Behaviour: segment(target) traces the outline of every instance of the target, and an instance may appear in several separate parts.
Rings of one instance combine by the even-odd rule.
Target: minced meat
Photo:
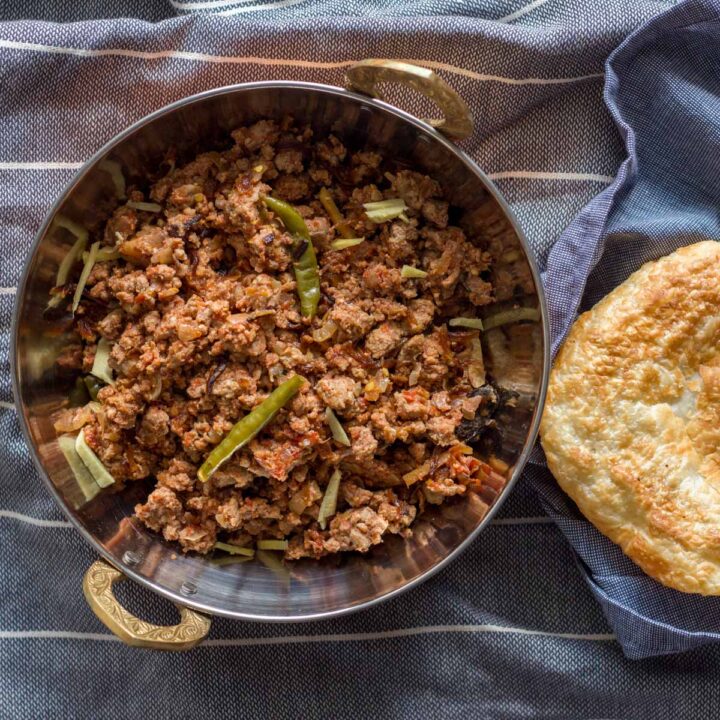
[[[127,188],[131,201],[159,203],[160,212],[120,205],[97,236],[120,257],[95,264],[76,315],[77,337],[57,361],[65,372],[89,372],[101,337],[109,344],[114,383],[102,388],[86,417],[85,438],[119,485],[151,477],[154,487],[135,510],[140,521],[186,551],[209,553],[217,540],[249,545],[260,539],[288,538],[287,558],[318,557],[341,552],[365,552],[391,534],[410,536],[413,522],[427,502],[436,504],[479,487],[489,467],[473,458],[455,435],[458,424],[479,409],[466,369],[473,332],[448,332],[449,317],[475,315],[477,306],[493,302],[491,255],[451,222],[453,215],[437,181],[418,172],[396,169],[374,150],[349,151],[338,137],[312,139],[312,131],[285,121],[262,120],[231,133],[235,144],[226,151],[206,153],[170,171],[146,190]],[[258,436],[241,449],[204,484],[197,477],[198,468],[231,428],[284,380],[298,373],[309,381]],[[317,254],[321,280],[321,302],[312,322],[301,315],[293,269],[294,236],[263,205],[264,194],[292,202],[307,223]],[[352,234],[366,241],[348,249],[333,250],[331,242],[341,236],[316,196],[323,186],[329,190]],[[367,219],[362,203],[402,197],[408,216],[379,223]],[[325,488],[335,466],[343,472],[336,512],[323,530],[317,520]],[[329,407],[347,431],[350,447],[335,440],[325,418]],[[427,462],[429,471],[409,488],[402,478]],[[402,277],[403,264],[425,270],[423,279]]]

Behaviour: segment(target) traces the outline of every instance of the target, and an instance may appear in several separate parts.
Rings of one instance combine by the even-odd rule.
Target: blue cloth
[[[128,124],[175,99],[206,89],[242,81],[280,78],[342,84],[345,63],[365,57],[412,58],[432,65],[467,98],[477,117],[477,131],[464,147],[495,180],[515,211],[543,267],[563,228],[613,177],[626,154],[603,101],[603,63],[628,34],[673,4],[656,0],[587,2],[583,0],[420,0],[411,4],[396,0],[325,0],[284,5],[284,0],[95,0],[91,2],[0,3],[0,133],[0,539],[0,718],[353,718],[373,717],[502,718],[715,718],[720,697],[716,670],[720,646],[637,663],[627,660],[583,576],[565,536],[543,511],[527,478],[521,479],[493,523],[462,556],[427,583],[364,613],[327,622],[282,626],[215,619],[209,640],[190,654],[166,655],[126,648],[107,632],[86,606],[81,590],[82,575],[96,556],[49,498],[29,459],[12,405],[8,363],[12,297],[29,245],[50,206],[85,159]],[[547,275],[552,308],[591,303],[632,270],[608,239],[601,262],[577,274],[573,292],[552,289],[562,268],[554,251]],[[608,550],[546,479],[538,481],[561,528],[574,543],[582,532],[586,565]],[[166,602],[127,582],[118,593],[132,611],[155,622],[174,621]],[[598,248],[602,220],[596,211],[583,241]],[[423,113],[423,106],[411,97],[392,98],[411,112]],[[614,625],[626,648],[629,623]],[[700,43],[706,58],[712,57],[712,43]],[[103,21],[54,24],[39,21],[90,20]],[[653,652],[666,652],[674,647],[660,642]],[[635,571],[627,561],[621,574]]]
[[[661,257],[681,246],[704,239],[720,239],[720,219],[717,208],[720,195],[720,117],[717,112],[720,99],[720,3],[690,1],[653,20],[630,37],[608,58],[604,99],[624,139],[628,155],[612,184],[584,208],[552,248],[544,276],[551,312],[554,350],[558,347],[578,311],[588,309],[648,260]],[[578,553],[589,586],[602,607],[628,657],[635,658],[680,651],[720,640],[720,598],[705,598],[668,589],[644,575],[620,550],[582,518],[546,471],[530,469],[529,473],[543,498],[544,505]]]

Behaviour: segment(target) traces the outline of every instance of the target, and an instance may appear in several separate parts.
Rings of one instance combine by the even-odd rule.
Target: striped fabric
[[[326,622],[283,626],[214,620],[210,640],[190,654],[166,655],[128,649],[108,633],[84,604],[80,579],[95,556],[48,497],[21,441],[9,383],[9,329],[15,289],[28,246],[49,207],[82,162],[126,125],[167,103],[199,91],[236,82],[280,78],[342,84],[344,68],[358,58],[383,56],[412,59],[435,68],[467,98],[477,117],[477,131],[464,145],[507,195],[544,267],[550,248],[576,213],[612,180],[623,157],[622,143],[603,104],[603,62],[626,35],[671,4],[657,1],[512,0],[508,2],[445,0],[320,1],[124,0],[86,3],[46,0],[40,5],[0,4],[0,184],[0,226],[5,250],[0,258],[0,460],[4,466],[0,496],[0,718],[156,718],[563,717],[714,717],[718,696],[714,667],[720,653],[715,647],[638,663],[627,660],[579,571],[576,557],[525,481],[521,481],[494,522],[463,556],[420,588],[361,614]],[[118,593],[130,609],[154,622],[174,622],[172,608],[135,585],[127,584]],[[394,100],[413,112],[423,111],[415,98],[398,95]],[[38,20],[90,20],[58,26]]]
[[[714,0],[697,0],[682,4],[647,23],[612,53],[607,64],[606,103],[626,142],[627,155],[612,184],[586,206],[553,246],[544,278],[548,293],[555,348],[559,346],[577,311],[588,309],[645,263],[694,242],[720,239],[717,199],[720,193],[716,158],[720,152],[720,125],[716,113],[720,87],[715,47],[720,40],[720,3]],[[592,592],[600,603],[628,657],[641,658],[720,642],[720,598],[682,593],[663,587],[648,577],[615,546],[583,519],[546,470],[534,467],[527,472],[544,499],[544,505],[579,554]]]

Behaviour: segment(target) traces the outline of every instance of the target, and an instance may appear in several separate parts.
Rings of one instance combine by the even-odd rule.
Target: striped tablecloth
[[[87,608],[80,590],[82,575],[95,556],[52,502],[32,466],[20,435],[9,382],[9,330],[14,293],[27,249],[49,206],[85,159],[121,129],[151,111],[188,94],[241,81],[283,78],[342,84],[344,67],[363,57],[398,57],[434,67],[467,98],[477,117],[477,132],[464,146],[504,191],[544,266],[551,246],[576,213],[612,180],[623,157],[622,144],[603,102],[603,62],[629,32],[670,5],[659,1],[510,0],[506,2],[447,0],[376,0],[274,0],[127,0],[86,3],[46,0],[33,6],[0,1],[0,176],[0,459],[3,468],[0,489],[0,718],[292,718],[434,717],[715,718],[719,693],[714,670],[720,653],[715,647],[637,663],[626,659],[576,566],[574,554],[525,481],[519,483],[496,520],[462,557],[418,589],[361,614],[326,622],[279,626],[215,620],[210,639],[191,654],[166,655],[129,649],[112,637]],[[130,583],[119,592],[129,608],[153,621],[173,621],[167,605]],[[53,25],[40,19],[83,22]]]

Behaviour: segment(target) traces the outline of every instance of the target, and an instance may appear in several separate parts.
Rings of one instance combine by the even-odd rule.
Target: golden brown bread
[[[541,426],[542,443],[551,471],[585,516],[651,576],[674,589],[708,595],[720,595],[720,243],[709,241],[682,248],[669,256],[647,264],[577,320],[559,354],[551,375],[547,402]]]

